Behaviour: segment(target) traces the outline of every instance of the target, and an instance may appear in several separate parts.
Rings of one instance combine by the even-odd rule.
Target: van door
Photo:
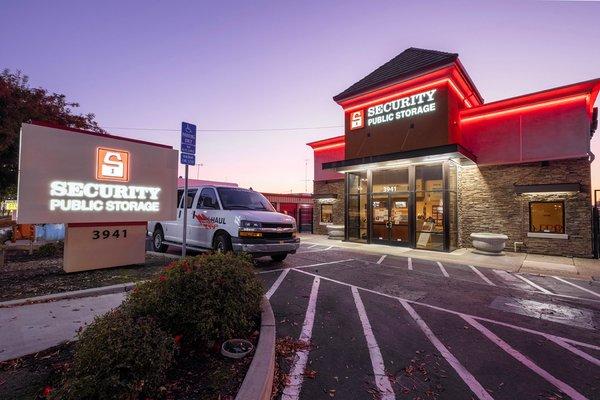
[[[194,236],[198,238],[199,246],[208,248],[212,248],[212,241],[214,233],[219,225],[219,215],[220,208],[214,188],[203,188],[200,193],[197,205],[194,224],[192,228],[194,232]]]
[[[181,225],[178,224],[178,220],[174,220],[172,221],[165,221],[162,223],[164,230],[164,239],[167,241],[177,241],[181,236],[182,231],[181,230]],[[177,189],[177,215],[179,218],[180,211],[178,211],[182,209],[182,205],[183,189]]]
[[[192,218],[192,207],[198,190],[194,188],[195,189],[188,189],[187,198],[183,198],[179,209],[177,215],[177,224],[178,226],[176,234],[177,234],[176,242],[182,243],[183,239],[183,213],[186,212],[188,213],[187,221],[189,226],[190,219]],[[190,241],[186,237],[186,242]],[[188,237],[189,235],[189,229],[188,231]],[[185,209],[183,208],[185,205]]]

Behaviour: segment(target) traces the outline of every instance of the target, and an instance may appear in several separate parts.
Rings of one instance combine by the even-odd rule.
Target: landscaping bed
[[[219,353],[211,352],[205,352],[201,354],[196,353],[183,356],[169,373],[163,389],[155,399],[208,400],[218,399],[223,400],[234,399],[252,360],[251,356],[236,360],[223,358]],[[39,353],[0,363],[0,399],[9,400],[20,400],[25,399],[40,400],[49,398],[51,393],[62,381],[66,372],[71,367],[74,350],[74,343],[67,343]],[[255,336],[252,340],[256,345]]]
[[[146,255],[146,264],[70,273],[66,273],[63,269],[62,249],[58,246],[53,250],[43,246],[31,255],[26,251],[11,251],[7,252],[5,264],[0,270],[0,301],[5,301],[38,296],[68,291],[79,290],[145,280],[157,276],[172,259],[162,256]]]
[[[66,343],[39,353],[0,363],[0,399],[51,399],[55,400],[96,399],[180,399],[221,400],[234,399],[249,369],[253,353],[238,359],[229,359],[220,354],[223,341],[235,338],[248,340],[256,347],[258,342],[263,288],[253,271],[252,263],[247,257],[230,254],[211,254],[175,261],[164,268],[160,268],[152,278],[140,283],[130,292],[122,305],[95,320],[78,334],[76,342]]]

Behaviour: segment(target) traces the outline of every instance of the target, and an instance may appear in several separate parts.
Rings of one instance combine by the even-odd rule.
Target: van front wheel
[[[222,253],[228,252],[232,250],[232,247],[230,238],[225,234],[221,233],[216,236],[214,240],[214,244],[213,248],[215,252]]]
[[[164,243],[164,235],[162,229],[159,227],[154,230],[152,237],[152,247],[153,251],[163,253],[168,249],[168,245]]]

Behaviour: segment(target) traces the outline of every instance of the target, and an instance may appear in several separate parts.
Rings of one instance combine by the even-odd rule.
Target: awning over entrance
[[[446,160],[452,160],[462,165],[474,165],[476,161],[476,157],[461,146],[457,144],[446,145],[433,147],[402,152],[391,153],[380,155],[356,158],[324,163],[322,169],[331,169],[340,172],[346,172],[362,170],[394,167],[415,164],[435,162],[440,162]]]

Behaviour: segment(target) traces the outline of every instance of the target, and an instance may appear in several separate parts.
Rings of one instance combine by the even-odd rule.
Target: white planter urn
[[[344,225],[335,225],[331,224],[333,225],[327,225],[326,228],[327,229],[328,239],[339,240],[343,240],[344,238]]]
[[[483,252],[495,254],[500,254],[505,247],[506,241],[508,240],[508,236],[503,234],[499,234],[484,232],[478,233],[472,233],[470,236],[472,240],[473,247],[477,250]]]

